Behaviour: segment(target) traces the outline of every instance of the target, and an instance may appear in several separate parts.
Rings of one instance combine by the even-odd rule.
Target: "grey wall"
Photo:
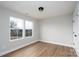
[[[30,43],[38,40],[39,34],[38,36],[39,32],[38,34],[39,30],[38,21],[31,18],[27,17],[26,16],[11,10],[5,8],[0,6],[0,55],[1,55],[14,50],[21,47],[25,46]],[[32,38],[26,38],[14,41],[10,41],[9,34],[9,19],[10,21],[9,17],[11,16],[23,19],[24,20],[29,20],[34,22],[33,36]]]
[[[71,14],[67,14],[69,15],[64,15],[58,16],[48,19],[43,20],[41,21],[40,19],[40,36],[41,40],[48,42],[56,43],[60,44],[59,43],[61,44],[68,45],[73,45],[72,32],[73,32],[72,29],[73,28],[72,21],[73,19],[71,18],[73,18]]]

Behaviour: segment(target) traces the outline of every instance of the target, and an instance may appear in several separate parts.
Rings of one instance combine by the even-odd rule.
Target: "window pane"
[[[17,19],[16,21],[17,25],[17,29],[23,29],[24,27],[23,23],[24,25],[24,21],[21,19]]]
[[[23,36],[23,32],[24,24],[23,20],[19,19],[17,19],[17,26],[18,32],[17,30],[18,36],[17,34],[18,38],[21,38]]]
[[[11,40],[19,38],[17,36],[17,30],[16,29],[12,29],[11,28],[10,33]]]
[[[25,34],[26,32],[25,36],[32,36],[32,29],[26,29]]]
[[[10,17],[10,28],[16,28],[17,26],[16,19],[14,17]]]
[[[18,29],[18,37],[22,37],[23,33],[22,35],[23,30],[22,29]]]
[[[26,37],[31,36],[32,36],[32,35],[33,23],[31,21],[27,21],[26,19],[25,24],[25,36],[28,36]]]
[[[23,20],[18,18],[12,17],[10,17],[10,32],[11,40],[16,39],[22,38],[23,34],[24,22]]]
[[[33,29],[33,23],[31,21],[27,21],[26,19],[25,24],[25,29]]]

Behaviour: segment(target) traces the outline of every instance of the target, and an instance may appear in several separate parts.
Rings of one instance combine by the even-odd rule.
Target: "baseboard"
[[[38,40],[34,40],[36,41],[33,41],[27,44],[23,45],[20,46],[11,50],[6,51],[2,53],[0,53],[0,56],[2,56],[11,52],[19,49],[29,45],[34,43],[37,42],[38,42]]]
[[[40,40],[40,41],[49,43],[54,44],[55,44],[63,46],[70,47],[74,48],[74,45],[70,45],[61,43],[49,41],[44,40]]]

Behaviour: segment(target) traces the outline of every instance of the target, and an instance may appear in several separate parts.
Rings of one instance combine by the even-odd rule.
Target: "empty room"
[[[79,55],[79,23],[79,2],[77,1],[0,1],[0,56],[3,57],[78,57]]]

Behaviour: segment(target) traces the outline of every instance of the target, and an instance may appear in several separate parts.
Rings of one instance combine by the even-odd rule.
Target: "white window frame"
[[[11,40],[11,33],[10,33],[12,28],[10,28],[10,17],[12,17],[14,16],[10,16],[9,19],[9,41],[13,41],[22,40],[24,39],[24,27],[23,27],[22,34],[22,38],[16,39]],[[15,18],[18,19],[22,20],[21,18],[14,17]],[[23,26],[24,24],[25,23],[24,20],[23,21]],[[13,29],[14,29],[14,28],[13,27]]]
[[[26,36],[26,34],[24,34],[25,36],[25,38],[33,38],[33,35],[34,25],[33,21],[27,20],[24,21],[24,27],[25,29],[24,33],[27,33],[25,32],[26,30],[25,25],[26,27],[25,23],[26,25],[26,21],[32,22],[32,36]]]

